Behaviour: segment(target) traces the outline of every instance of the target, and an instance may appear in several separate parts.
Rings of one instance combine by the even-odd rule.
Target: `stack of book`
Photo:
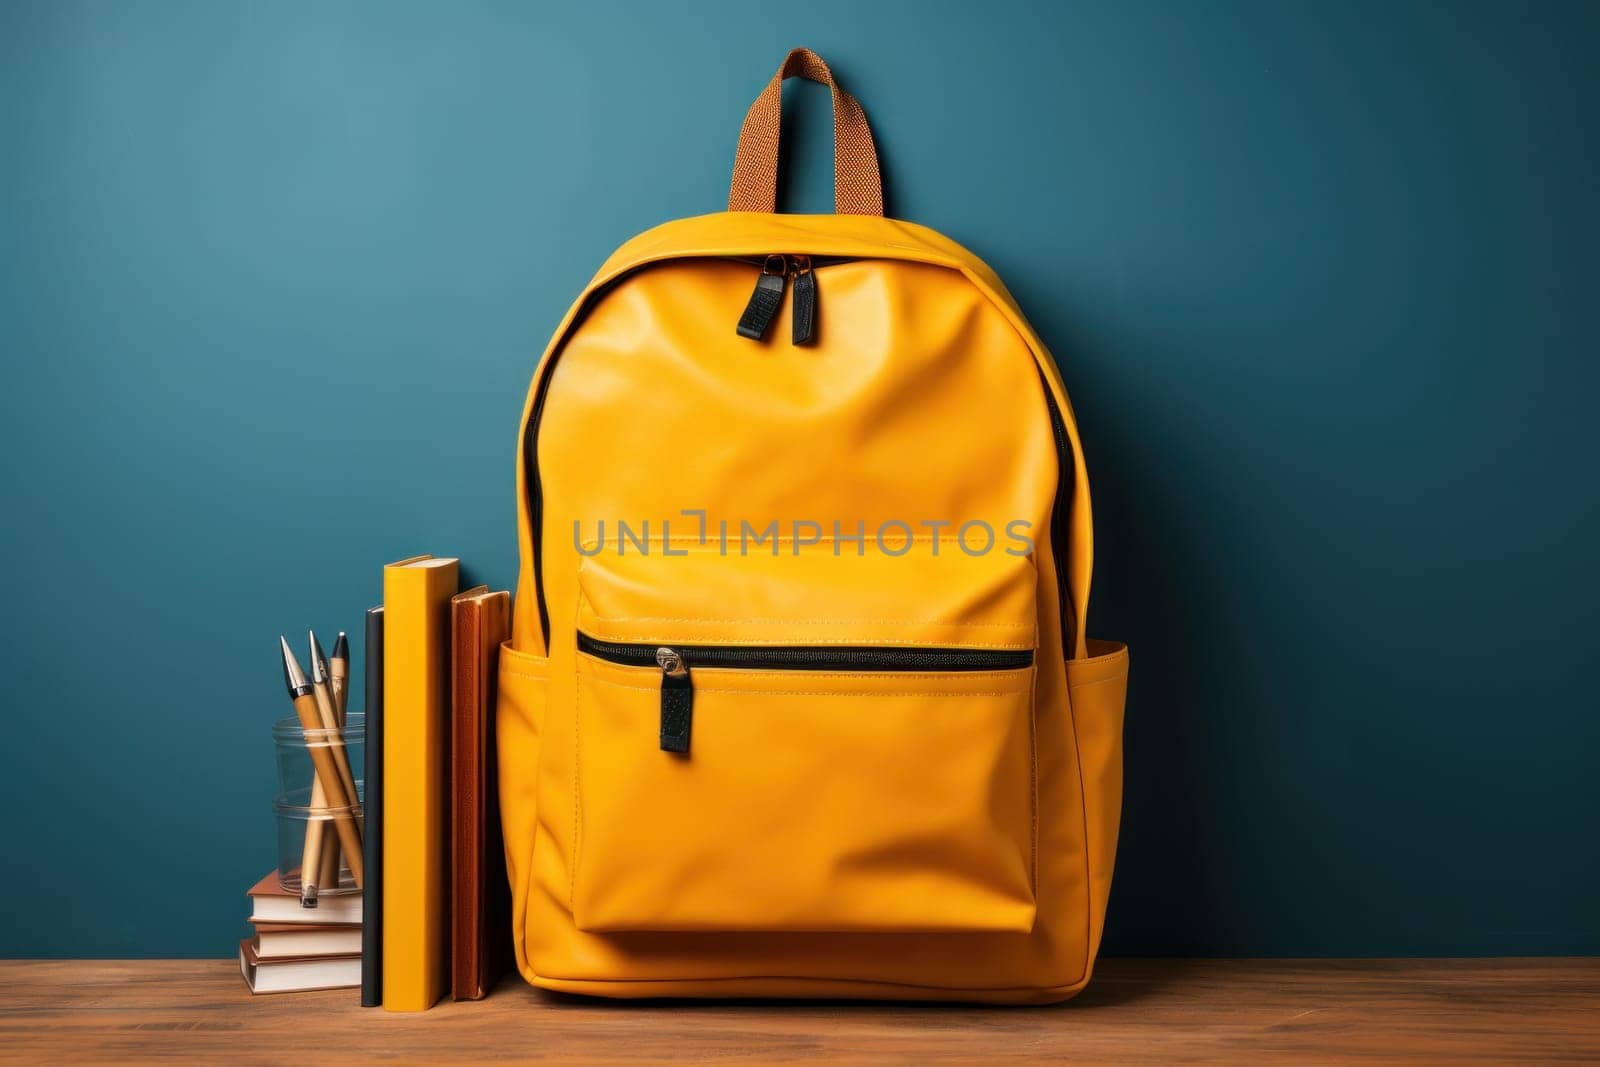
[[[254,994],[354,987],[361,985],[363,900],[359,894],[322,897],[316,910],[303,909],[299,895],[282,889],[274,869],[247,892],[252,904],[253,937],[239,942],[240,971]]]
[[[421,556],[386,565],[383,574],[384,604],[368,610],[365,629],[365,790],[361,857],[364,874],[360,895],[323,895],[313,912],[302,908],[299,897],[279,888],[275,871],[251,890],[257,935],[240,946],[241,970],[256,993],[360,986],[362,1004],[397,1011],[424,1011],[445,996],[460,1000],[484,998],[511,966],[510,898],[498,815],[494,723],[498,653],[511,630],[511,594],[478,586],[459,592],[459,560]]]

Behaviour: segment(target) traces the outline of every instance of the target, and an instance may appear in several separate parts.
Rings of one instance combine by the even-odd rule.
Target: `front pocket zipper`
[[[639,273],[660,264],[650,261],[622,272],[587,293],[563,336],[555,343],[545,373],[539,375],[530,415],[524,427],[522,446],[527,478],[526,498],[532,553],[534,602],[537,609],[540,637],[547,644],[552,638],[544,575],[544,490],[539,459],[539,434],[555,366],[573,329],[602,297]],[[1071,506],[1075,485],[1075,458],[1061,413],[1048,380],[1041,367],[1039,377],[1057,450],[1058,474],[1055,503],[1051,519],[1051,547],[1058,588],[1058,605],[1064,656],[1072,659],[1074,627],[1081,621],[1073,618],[1067,569]],[[866,257],[842,256],[726,255],[707,257],[738,262],[761,268],[765,279],[767,266],[777,259],[786,265],[776,281],[777,292],[770,312],[749,324],[756,332],[746,333],[744,316],[740,316],[739,335],[761,339],[780,305],[791,259],[805,261],[808,269],[796,274],[796,312],[793,342],[800,345],[813,340],[818,299],[814,269],[859,261]]]
[[[651,643],[623,643],[604,641],[579,631],[576,638],[579,651],[622,666],[657,667],[662,671],[660,707],[660,748],[667,752],[688,753],[694,704],[691,666],[758,670],[916,672],[1017,670],[1033,666],[1034,650],[851,646],[788,646],[662,645]]]

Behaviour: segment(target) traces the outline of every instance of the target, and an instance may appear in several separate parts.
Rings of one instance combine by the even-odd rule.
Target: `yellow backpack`
[[[1086,985],[1100,937],[1118,833],[1126,647],[1084,637],[1092,554],[1089,486],[1072,412],[1053,362],[994,273],[965,249],[923,226],[884,218],[876,155],[864,112],[812,51],[795,49],[751,108],[740,137],[728,212],[667,223],[630,240],[604,264],[558,328],[534,375],[523,419],[518,474],[520,568],[513,636],[500,657],[498,728],[501,800],[519,969],[535,986],[605,996],[865,997],[1040,1002],[1066,999]],[[795,74],[830,86],[834,99],[836,215],[774,214],[782,80]]]

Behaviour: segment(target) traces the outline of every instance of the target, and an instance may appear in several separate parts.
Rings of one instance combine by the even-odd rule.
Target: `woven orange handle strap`
[[[782,82],[789,77],[799,76],[828,86],[832,92],[835,141],[835,211],[840,214],[883,215],[881,180],[873,139],[864,111],[855,99],[838,85],[824,60],[807,48],[792,49],[771,81],[750,107],[740,133],[729,199],[729,211],[775,212],[782,101]]]

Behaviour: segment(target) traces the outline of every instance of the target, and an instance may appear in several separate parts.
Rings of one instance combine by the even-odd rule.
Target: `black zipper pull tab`
[[[797,346],[807,344],[813,339],[817,297],[817,285],[809,257],[802,255],[792,257],[791,270],[794,275],[792,318],[792,343]]]
[[[782,255],[769,255],[763,266],[762,273],[737,325],[737,332],[739,336],[755,340],[761,340],[782,302],[788,263]]]
[[[693,705],[693,688],[688,666],[680,652],[668,647],[656,649],[656,662],[663,672],[660,702],[660,750],[688,754],[691,733]]]

